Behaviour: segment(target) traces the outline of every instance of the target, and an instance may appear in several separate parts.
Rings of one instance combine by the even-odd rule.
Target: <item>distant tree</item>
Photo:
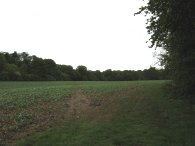
[[[88,80],[88,74],[87,67],[86,67],[82,65],[81,65],[77,67],[76,70],[77,75],[77,79],[82,81],[87,80]]]
[[[103,74],[102,72],[104,79],[104,80],[109,81],[113,81],[114,79],[115,78],[113,73],[111,69],[106,69],[108,70],[103,71]]]
[[[31,73],[30,72],[30,63],[29,65],[25,64],[22,64],[19,68],[19,69],[22,74],[22,75],[27,74]]]
[[[1,73],[4,69],[6,64],[6,60],[4,54],[0,52],[0,71]]]
[[[11,55],[9,53],[5,52],[3,53],[7,63],[11,63]]]
[[[14,64],[18,66],[22,65],[21,64],[20,56],[15,50],[14,53],[10,54],[11,58],[10,62],[11,60],[10,64]]]
[[[133,80],[130,72],[131,71],[125,70],[122,72],[122,75],[123,79],[121,79],[125,81],[129,81]]]
[[[31,73],[29,73],[33,75],[31,76],[36,76],[36,79],[41,80],[45,78],[45,71],[46,73],[44,66],[45,65],[44,60],[35,56],[34,55],[30,66]]]
[[[88,80],[91,81],[99,81],[99,78],[97,76],[95,71],[88,71]]]
[[[57,65],[56,65],[55,61],[54,61],[51,59],[44,59],[44,66],[43,67],[45,72],[43,73],[45,74],[47,79],[50,80],[56,80],[55,77],[57,69]]]
[[[122,81],[123,80],[122,71],[116,70],[118,71],[114,71],[112,72],[113,76],[113,80],[118,81]]]
[[[32,56],[28,56],[30,55],[26,52],[21,52],[23,53],[19,53],[19,60],[24,64],[30,65],[28,64],[30,64],[32,60]]]
[[[100,81],[104,80],[103,77],[103,76],[100,70],[96,70],[94,73],[98,81],[99,80]]]
[[[22,76],[20,72],[19,73],[19,68],[14,64],[6,64],[4,72],[4,77],[9,80],[22,80]]]
[[[75,78],[75,72],[72,66],[68,65],[59,65],[57,66],[59,74],[61,74],[61,78],[63,78],[63,80],[75,80],[76,76]]]
[[[160,74],[159,72],[156,68],[152,67],[148,68],[150,69],[146,69],[143,71],[144,79],[147,80],[159,80],[160,78]]]
[[[29,56],[29,54],[25,52],[21,52],[23,53],[18,53],[20,62],[19,68],[21,73],[22,73],[23,76],[27,75],[25,74],[30,74],[31,72],[30,71],[30,67],[32,60],[32,56]]]
[[[139,76],[140,72],[138,71],[126,70],[122,72],[123,80],[126,81],[137,80],[141,80],[141,78]],[[142,71],[141,70],[141,72],[142,72]]]

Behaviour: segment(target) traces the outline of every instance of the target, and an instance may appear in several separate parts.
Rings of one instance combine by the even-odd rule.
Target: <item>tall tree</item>
[[[166,69],[170,71],[172,82],[172,86],[174,89],[175,93],[181,97],[193,97],[195,94],[195,0],[171,0],[167,1],[159,0],[149,0],[146,6],[141,7],[139,12],[136,14],[139,14],[143,12],[147,15],[149,15],[149,19],[147,21],[147,25],[148,33],[152,35],[150,39],[152,44],[151,47],[155,46],[156,47],[161,47],[166,51],[162,56],[161,60]]]

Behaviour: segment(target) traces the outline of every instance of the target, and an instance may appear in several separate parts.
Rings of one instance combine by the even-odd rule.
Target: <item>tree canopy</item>
[[[167,1],[157,0],[149,0],[146,6],[141,7],[139,12],[136,14],[144,13],[150,17],[147,20],[147,28],[148,32],[151,36],[150,40],[152,44],[151,47],[160,47],[164,49],[164,53],[161,56],[161,62],[169,72],[172,80],[172,90],[176,96],[183,97],[193,97],[195,94],[195,0],[171,0]]]

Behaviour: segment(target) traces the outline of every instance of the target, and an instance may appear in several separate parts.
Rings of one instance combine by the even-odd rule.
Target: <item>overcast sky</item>
[[[71,65],[75,68],[79,65],[84,65],[91,70],[103,70],[107,69],[118,70],[135,70],[148,68],[155,65],[156,60],[153,56],[154,49],[148,48],[149,44],[145,44],[149,37],[145,28],[146,18],[142,15],[134,16],[134,13],[138,11],[139,7],[145,4],[145,2],[141,0],[0,0],[0,51],[7,52],[11,52],[15,51],[20,52],[27,52],[31,55],[35,55],[42,58],[48,58],[53,59],[56,63],[61,64]]]

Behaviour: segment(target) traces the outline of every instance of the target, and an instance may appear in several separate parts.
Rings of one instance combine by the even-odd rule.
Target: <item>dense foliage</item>
[[[146,15],[149,15],[149,19],[147,21],[147,25],[148,33],[151,34],[151,38],[152,46],[161,47],[164,49],[164,53],[161,58],[162,63],[165,67],[170,73],[172,81],[172,91],[174,91],[174,94],[181,97],[193,97],[195,94],[195,0],[171,0],[167,1],[157,0],[149,0],[146,6],[140,8],[140,11],[137,13],[145,12]]]
[[[74,81],[119,81],[142,80],[154,80],[165,79],[164,70],[157,70],[156,68],[152,67],[149,68],[142,71],[134,71],[130,70],[120,71],[113,71],[110,69],[107,70],[102,72],[98,70],[96,71],[92,71],[88,70],[85,66],[80,65],[75,69],[73,69],[73,67],[69,65],[61,65],[57,64],[51,59],[43,59],[36,56],[31,56],[27,53],[23,52],[24,53],[20,53],[14,52],[15,53],[0,52],[0,80],[5,81],[15,80],[26,81],[39,81],[43,80]]]

